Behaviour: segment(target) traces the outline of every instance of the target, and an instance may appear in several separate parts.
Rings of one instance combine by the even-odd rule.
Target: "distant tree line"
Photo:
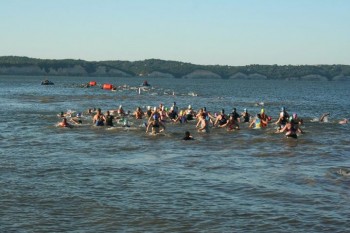
[[[142,61],[136,61],[132,62],[128,61],[89,61],[69,59],[53,60],[55,59],[40,59],[15,56],[2,56],[0,59],[0,67],[17,67],[36,66],[48,73],[51,70],[57,70],[61,68],[72,68],[76,66],[81,66],[87,73],[92,75],[97,71],[98,67],[105,67],[106,70],[117,69],[131,76],[148,75],[155,71],[170,74],[177,78],[184,76],[197,70],[203,70],[212,72],[219,75],[223,78],[227,78],[238,73],[242,73],[246,75],[255,74],[263,75],[270,79],[284,79],[294,77],[302,77],[308,75],[320,75],[330,79],[336,76],[350,76],[350,65],[260,65],[256,64],[243,66],[204,65],[199,65],[175,61],[169,61],[157,59],[150,59]]]

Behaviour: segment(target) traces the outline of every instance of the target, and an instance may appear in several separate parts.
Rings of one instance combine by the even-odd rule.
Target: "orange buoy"
[[[96,86],[97,85],[96,81],[90,81],[89,85],[92,86]]]
[[[103,84],[103,89],[107,90],[111,90],[115,87],[111,84]]]

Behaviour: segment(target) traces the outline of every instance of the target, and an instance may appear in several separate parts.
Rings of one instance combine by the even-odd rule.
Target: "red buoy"
[[[111,84],[103,84],[103,87],[101,87],[105,90],[111,90],[115,87]]]

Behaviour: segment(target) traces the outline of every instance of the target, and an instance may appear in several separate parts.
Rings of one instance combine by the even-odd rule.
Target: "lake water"
[[[350,228],[350,176],[339,174],[340,171],[350,171],[349,125],[340,125],[337,121],[350,116],[350,82],[324,82],[257,80],[177,79],[147,78],[152,88],[139,94],[136,87],[143,82],[142,78],[49,77],[56,84],[52,86],[40,86],[43,77],[0,77],[0,171],[0,232],[234,232],[347,232]],[[247,125],[241,124],[241,131],[228,132],[224,129],[212,128],[209,134],[197,133],[194,121],[187,124],[167,124],[165,132],[155,136],[146,134],[141,120],[130,119],[131,128],[119,126],[111,129],[92,126],[91,117],[83,114],[83,125],[69,129],[56,127],[59,112],[68,110],[82,112],[94,107],[106,110],[117,109],[119,105],[133,112],[136,107],[157,106],[162,103],[169,108],[175,100],[180,108],[186,108],[190,103],[195,110],[205,106],[211,113],[218,112],[223,108],[229,113],[234,106],[241,113],[245,107],[252,115],[261,111],[256,102],[264,102],[266,111],[275,121],[283,105],[290,114],[296,112],[304,121],[303,129],[305,133],[296,139],[287,139],[281,134],[274,134],[275,126],[270,124],[267,129],[259,130],[248,129]],[[128,86],[115,92],[94,88],[80,88],[76,86],[92,80]],[[323,112],[330,112],[329,122],[325,123],[315,121]],[[192,141],[180,140],[188,129],[196,139]]]

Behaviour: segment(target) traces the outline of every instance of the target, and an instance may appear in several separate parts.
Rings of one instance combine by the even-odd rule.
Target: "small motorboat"
[[[53,82],[48,80],[45,80],[41,82],[41,85],[54,85],[54,83]]]

